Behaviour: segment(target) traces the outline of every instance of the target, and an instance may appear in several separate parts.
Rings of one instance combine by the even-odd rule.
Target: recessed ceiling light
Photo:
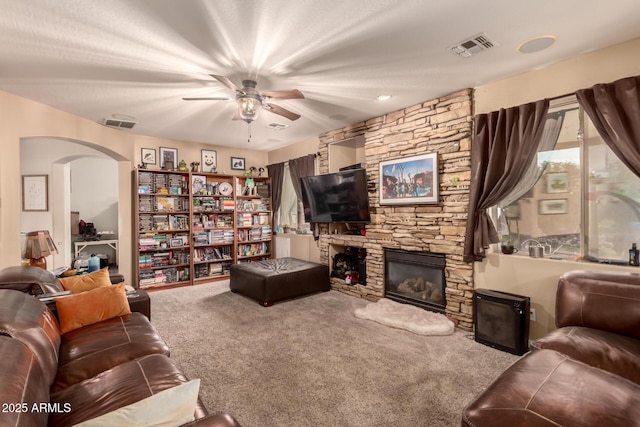
[[[541,51],[553,45],[556,41],[557,37],[553,35],[544,35],[542,36],[534,37],[522,43],[518,46],[516,50],[521,53],[533,53]]]
[[[385,101],[391,99],[392,96],[387,94],[382,94],[380,95],[379,95],[375,98],[379,101]]]

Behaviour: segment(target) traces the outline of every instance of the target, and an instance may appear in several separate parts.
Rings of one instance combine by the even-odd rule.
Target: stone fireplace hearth
[[[351,295],[375,301],[385,296],[385,249],[395,249],[403,251],[429,252],[443,254],[445,260],[444,273],[444,312],[460,329],[473,330],[473,265],[462,261],[466,228],[471,174],[472,91],[467,89],[320,135],[318,172],[322,174],[336,171],[329,167],[330,147],[352,139],[363,141],[363,149],[351,163],[361,163],[366,166],[372,222],[366,225],[364,235],[337,234],[334,225],[321,224],[319,240],[320,261],[331,266],[334,246],[340,246],[366,249],[366,286],[346,284],[344,280],[331,277],[332,288]],[[409,205],[379,205],[379,165],[381,161],[396,159],[434,152],[438,153],[438,165],[439,199],[437,204]],[[344,157],[346,149],[343,145],[330,153],[333,159]]]

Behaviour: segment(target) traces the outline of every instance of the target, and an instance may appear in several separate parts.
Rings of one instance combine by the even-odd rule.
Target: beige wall
[[[540,70],[523,74],[475,88],[474,106],[476,115],[537,100],[566,94],[601,83],[611,82],[617,79],[640,74],[640,56],[636,54],[640,49],[640,38],[632,41],[594,52],[549,66]],[[532,259],[524,255],[505,255],[497,253],[474,265],[475,287],[505,291],[532,297],[532,306],[537,310],[537,321],[531,324],[530,339],[536,339],[555,328],[555,295],[557,280],[560,274],[575,269],[630,269],[623,267],[542,259]]]
[[[268,164],[273,164],[287,161],[293,159],[316,153],[318,152],[319,144],[319,138],[312,138],[277,150],[272,151],[268,153]]]
[[[22,138],[39,137],[61,138],[86,145],[110,156],[118,161],[118,174],[119,256],[121,261],[119,267],[127,282],[131,284],[133,267],[131,172],[140,162],[141,148],[155,148],[164,147],[177,148],[179,160],[184,159],[187,163],[200,160],[200,150],[204,148],[216,150],[218,154],[218,170],[232,172],[230,168],[230,156],[245,157],[247,166],[263,166],[267,164],[268,156],[266,152],[192,143],[141,136],[110,128],[39,103],[4,92],[0,91],[0,142],[2,149],[0,160],[0,268],[20,264],[21,191],[20,142]],[[51,187],[51,194],[58,194],[58,189]]]

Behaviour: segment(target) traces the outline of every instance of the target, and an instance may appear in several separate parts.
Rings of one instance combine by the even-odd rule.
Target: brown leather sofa
[[[169,357],[169,348],[146,317],[136,312],[106,320],[76,329],[61,335],[58,321],[46,305],[28,293],[30,286],[55,286],[55,277],[52,273],[29,270],[36,267],[24,267],[24,280],[19,279],[14,268],[4,274],[0,273],[0,300],[0,405],[0,425],[23,426],[71,426],[127,406],[188,381]],[[226,427],[240,426],[234,418],[226,414],[210,414],[198,398],[194,414],[196,420],[187,425]],[[20,290],[6,289],[9,279]]]
[[[464,409],[461,426],[578,426],[583,427],[640,426],[640,275],[635,273],[617,272],[600,272],[580,270],[564,274],[559,280],[556,299],[556,330],[533,343],[531,350],[500,375],[492,384]]]

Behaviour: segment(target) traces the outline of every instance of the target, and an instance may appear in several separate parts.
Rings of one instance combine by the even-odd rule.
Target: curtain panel
[[[474,134],[471,159],[472,167],[470,187],[470,197],[463,259],[467,262],[479,261],[486,257],[486,251],[492,243],[498,243],[497,232],[487,212],[488,208],[497,204],[515,189],[518,184],[524,177],[535,157],[544,131],[549,105],[549,99],[539,101],[476,116],[474,120]]]
[[[609,147],[624,164],[640,178],[640,76],[634,76],[606,84],[598,84],[589,89],[577,90],[576,95],[579,103],[592,121],[598,132]]]
[[[284,175],[285,164],[283,162],[278,164],[267,165],[268,174],[271,179],[271,187],[272,201],[273,205],[272,207],[274,222],[272,229],[275,231],[278,227],[280,223],[277,223],[278,213],[280,206],[282,198],[282,187]]]
[[[314,153],[309,155],[291,160],[289,160],[289,165],[292,182],[295,192],[299,200],[302,200],[302,189],[300,181],[300,178],[315,175],[315,157]]]

